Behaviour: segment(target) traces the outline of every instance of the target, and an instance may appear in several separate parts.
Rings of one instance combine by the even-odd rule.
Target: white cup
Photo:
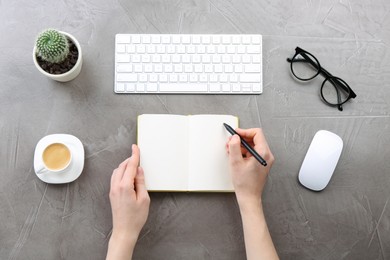
[[[72,160],[72,153],[70,148],[66,144],[59,142],[53,142],[46,145],[41,154],[41,159],[37,168],[36,174],[40,174],[50,172],[54,173],[63,171],[68,168]]]

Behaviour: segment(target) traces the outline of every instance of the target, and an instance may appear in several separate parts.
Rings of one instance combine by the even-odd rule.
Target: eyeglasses
[[[311,80],[320,74],[326,77],[321,86],[320,92],[322,98],[325,103],[331,106],[337,106],[340,111],[343,111],[342,104],[346,103],[349,99],[357,97],[356,95],[345,81],[338,77],[335,77],[322,67],[316,57],[304,50],[299,47],[296,47],[296,52],[292,59],[287,58],[287,62],[289,62],[291,67],[291,71],[294,76],[298,79],[302,81],[307,81]]]

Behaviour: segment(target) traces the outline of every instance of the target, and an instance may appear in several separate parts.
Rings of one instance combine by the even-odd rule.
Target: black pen
[[[267,162],[249,145],[232,127],[225,123],[223,123],[228,132],[233,135],[235,134],[239,136],[241,141],[241,144],[246,148],[249,153],[253,155],[255,159],[257,159],[263,166],[267,166]]]

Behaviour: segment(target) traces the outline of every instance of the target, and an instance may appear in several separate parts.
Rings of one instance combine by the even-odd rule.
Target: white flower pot
[[[46,76],[54,80],[62,82],[66,82],[72,80],[76,77],[77,77],[81,70],[82,64],[82,52],[81,47],[79,43],[75,37],[68,33],[60,31],[60,33],[61,33],[68,37],[76,46],[78,50],[78,59],[76,63],[72,69],[65,73],[61,74],[51,74],[42,69],[38,63],[36,56],[36,47],[34,44],[33,55],[33,60],[35,65],[40,72]]]

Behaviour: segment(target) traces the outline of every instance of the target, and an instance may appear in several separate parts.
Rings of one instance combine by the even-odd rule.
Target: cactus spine
[[[38,37],[36,41],[37,55],[41,57],[43,60],[54,63],[59,63],[65,60],[69,52],[69,48],[68,43],[66,36],[62,34],[56,30],[52,29],[47,29],[41,33]]]

